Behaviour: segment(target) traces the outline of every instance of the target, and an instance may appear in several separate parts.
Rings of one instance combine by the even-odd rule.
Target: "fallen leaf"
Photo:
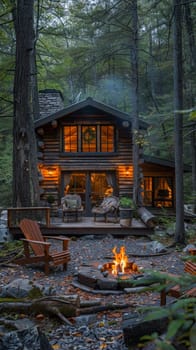
[[[37,320],[41,320],[40,321],[45,319],[45,316],[42,314],[37,314],[36,317]]]
[[[82,333],[81,335],[81,332],[76,332],[72,333],[72,335],[77,337],[81,337]]]
[[[60,349],[60,345],[58,344],[54,344],[56,345],[52,345],[52,348],[55,350],[56,350]]]

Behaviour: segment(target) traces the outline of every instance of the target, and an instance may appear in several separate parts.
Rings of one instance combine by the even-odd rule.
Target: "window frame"
[[[79,149],[79,144],[78,133],[79,135],[78,130],[78,125],[75,125],[71,124],[69,125],[64,125],[62,131],[62,144],[63,152],[67,154],[74,153],[78,153]],[[74,127],[76,128],[76,150],[77,148],[76,152],[69,150],[71,151],[67,151],[65,150],[66,146],[66,142],[65,137],[66,139],[65,132],[65,128],[67,127],[71,128],[70,129]],[[70,149],[72,148],[70,145]],[[71,143],[70,144],[71,146]]]
[[[144,205],[147,207],[155,207],[155,208],[159,207],[158,204],[159,202],[162,203],[162,207],[167,208],[174,208],[174,180],[173,176],[169,175],[159,175],[155,176],[147,175],[149,176],[144,176],[144,183],[146,179],[147,180],[151,182],[151,189],[146,189],[144,184],[143,192],[144,194],[143,200],[144,198]],[[164,196],[161,200],[158,196],[155,196],[156,184],[160,184],[161,179],[162,180],[164,181],[166,180],[171,188],[171,198],[164,198]],[[151,203],[149,202],[145,202],[145,198],[147,199],[148,197],[148,193],[150,198],[151,196]],[[167,203],[172,205],[165,205]]]
[[[98,154],[111,155],[115,153],[116,153],[116,128],[114,124],[95,124],[91,123],[85,124],[73,124],[69,123],[71,124],[64,124],[62,128],[62,153],[68,155],[77,154],[81,153],[82,154],[86,154],[90,155],[95,153]],[[96,142],[96,150],[94,151],[82,151],[83,145],[82,127],[92,128],[96,128],[96,136],[95,134]],[[76,127],[77,133],[77,150],[76,152],[68,151],[65,150],[66,145],[65,134],[65,128],[67,127]],[[112,127],[113,129],[113,150],[111,151],[102,151],[101,139],[102,139],[101,131],[102,127]],[[107,146],[109,149],[109,143],[107,140]]]

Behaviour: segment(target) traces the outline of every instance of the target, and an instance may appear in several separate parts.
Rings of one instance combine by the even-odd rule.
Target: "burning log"
[[[134,262],[130,262],[128,261],[128,257],[126,254],[125,247],[121,245],[119,253],[117,251],[117,247],[114,247],[112,251],[114,255],[112,263],[107,263],[103,265],[103,271],[108,271],[114,275],[116,276],[119,275],[119,276],[126,275],[139,272],[139,269],[136,263]]]
[[[113,261],[101,264],[94,263],[90,266],[88,265],[80,266],[78,273],[77,279],[78,279],[77,287],[82,288],[84,291],[83,285],[84,285],[98,291],[106,290],[111,293],[114,291],[117,293],[125,287],[130,286],[128,282],[137,276],[142,274],[141,273],[137,265],[134,261],[128,261],[128,257],[125,252],[125,247],[121,245],[119,252],[117,252],[117,247],[114,247],[112,251],[114,255],[113,257]],[[74,283],[76,287],[76,282],[74,282]]]

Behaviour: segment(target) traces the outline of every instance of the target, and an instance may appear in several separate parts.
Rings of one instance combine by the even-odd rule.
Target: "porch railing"
[[[50,207],[22,207],[20,208],[7,208],[8,214],[8,222],[7,224],[9,228],[11,228],[18,227],[20,222],[23,218],[26,218],[31,219],[36,221],[42,225],[46,226],[50,226]]]

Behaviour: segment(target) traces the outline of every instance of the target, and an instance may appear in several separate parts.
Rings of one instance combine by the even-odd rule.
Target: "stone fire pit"
[[[73,283],[75,286],[89,291],[96,290],[97,293],[104,291],[114,292],[114,294],[118,293],[127,292],[131,293],[140,291],[145,288],[145,286],[153,283],[151,278],[148,274],[144,273],[143,269],[138,267],[135,261],[129,261],[128,256],[125,251],[125,246],[121,246],[120,249],[116,247],[112,248],[113,257],[111,257],[109,262],[102,261],[104,262],[97,261],[84,264],[79,267],[77,275],[77,281]],[[134,285],[137,279],[137,286]]]
[[[130,272],[132,273],[128,273],[129,265],[124,274],[119,274],[115,276],[110,273],[111,266],[112,262],[101,264],[97,262],[94,262],[89,265],[83,265],[79,268],[78,273],[77,279],[80,284],[98,290],[115,290],[113,291],[121,290],[121,291],[125,288],[133,284],[134,280],[142,276],[141,272],[135,271]],[[130,262],[129,264],[131,265],[134,263]]]

